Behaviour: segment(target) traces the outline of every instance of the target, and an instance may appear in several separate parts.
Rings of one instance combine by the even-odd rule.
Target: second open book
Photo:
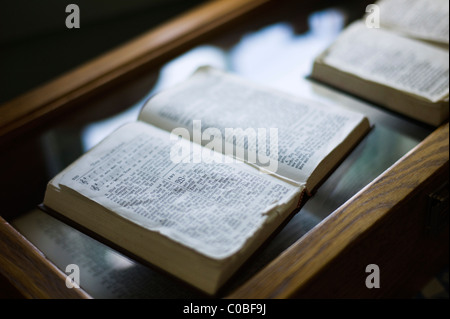
[[[438,126],[448,121],[449,109],[449,0],[382,0],[376,2],[379,7],[380,27],[371,26],[370,15],[349,25],[330,46],[316,58],[311,77],[319,81],[411,118],[433,126]]]
[[[45,207],[102,239],[210,294],[214,294],[301,203],[304,192],[311,193],[370,129],[369,122],[365,116],[337,107],[306,100],[252,84],[238,77],[206,67],[200,69],[187,81],[150,99],[142,110],[137,121],[121,127],[59,174],[48,185],[44,201]]]

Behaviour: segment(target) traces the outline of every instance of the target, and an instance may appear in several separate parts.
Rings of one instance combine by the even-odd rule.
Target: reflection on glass
[[[208,45],[200,46],[186,53],[170,62],[162,68],[157,83],[141,101],[126,111],[113,117],[87,126],[82,135],[84,150],[88,150],[121,125],[136,120],[139,112],[146,100],[157,92],[173,86],[187,78],[199,67],[207,65],[230,71],[252,80],[286,90],[298,83],[298,79],[309,75],[314,57],[334,40],[344,26],[345,19],[343,13],[337,10],[327,10],[312,14],[309,19],[310,30],[304,34],[296,35],[293,30],[292,26],[286,23],[280,23],[269,26],[259,31],[245,35],[237,45],[227,52],[219,48]]]
[[[312,14],[309,18],[309,31],[299,35],[295,34],[292,26],[286,23],[280,23],[269,26],[257,32],[244,36],[239,44],[230,50],[230,69],[234,72],[252,80],[285,90],[287,86],[292,87],[293,83],[298,83],[298,79],[310,75],[313,59],[335,39],[343,28],[345,23],[345,17],[341,11],[331,9]]]
[[[226,55],[221,49],[210,46],[200,46],[175,59],[167,64],[161,69],[158,81],[148,94],[135,105],[126,111],[111,118],[91,124],[85,128],[82,136],[84,151],[89,150],[113,131],[122,125],[136,120],[141,109],[146,101],[153,95],[160,91],[173,86],[187,78],[200,66],[207,65],[223,69],[227,69]]]
[[[137,263],[118,253],[106,246],[59,221],[39,210],[36,210],[14,220],[13,225],[44,253],[63,273],[68,264],[76,264],[80,271],[80,287],[94,298],[159,298],[163,296],[170,298],[182,298],[193,297],[193,292],[189,289],[178,285],[161,275],[156,271]]]

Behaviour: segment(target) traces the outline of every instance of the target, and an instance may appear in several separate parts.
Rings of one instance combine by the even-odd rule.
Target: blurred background
[[[20,0],[2,2],[0,17],[0,104],[1,104],[65,72],[129,40],[183,12],[207,0],[85,0],[44,0],[40,1]],[[65,24],[66,18],[70,13],[66,13],[66,6],[72,3],[77,4],[80,9],[80,17],[81,27],[77,29],[68,29]]]

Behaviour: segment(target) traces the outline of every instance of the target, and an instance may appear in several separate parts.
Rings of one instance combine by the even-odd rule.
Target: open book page
[[[170,134],[158,128],[137,121],[120,128],[72,165],[53,183],[69,191],[74,191],[117,213],[125,219],[166,236],[211,258],[223,259],[238,251],[253,234],[262,227],[271,215],[280,213],[286,205],[299,198],[301,192],[300,188],[265,174],[261,174],[254,168],[241,162],[226,163],[226,159],[222,154],[207,152],[208,156],[219,157],[209,163],[193,163],[192,155],[199,146],[185,140],[181,141],[192,151],[186,160],[173,162],[175,142],[170,140]]]
[[[300,184],[305,184],[318,165],[337,145],[341,144],[351,131],[364,120],[362,115],[341,109],[323,105],[317,102],[306,100],[253,84],[240,78],[209,67],[202,67],[189,80],[175,88],[156,95],[146,104],[140,115],[140,120],[151,123],[176,134],[179,128],[188,129],[191,140],[222,153],[235,156],[247,162]]]
[[[382,29],[369,29],[362,21],[358,21],[348,27],[337,40],[323,55],[319,57],[319,61],[335,68],[373,82],[380,83],[422,98],[434,102],[445,100],[449,94],[449,54],[447,50],[435,47],[391,33]]]
[[[394,30],[408,36],[437,43],[449,44],[449,0],[382,0],[377,2],[380,9],[380,20],[381,26]]]

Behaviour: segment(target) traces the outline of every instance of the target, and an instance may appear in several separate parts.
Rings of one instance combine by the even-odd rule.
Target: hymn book
[[[315,59],[311,78],[319,81],[407,116],[430,125],[437,126],[448,120],[449,110],[449,53],[448,49],[449,25],[449,2],[445,0],[383,0],[378,2],[380,23],[379,29],[365,19],[354,22],[346,28],[333,44]]]
[[[370,129],[369,121],[364,115],[336,106],[324,105],[254,84],[234,75],[204,66],[184,82],[151,98],[142,109],[136,122],[122,126],[52,179],[47,186],[43,207],[129,253],[209,294],[215,294],[239,268],[302,203],[303,195],[313,193],[318,186],[358,143]],[[274,129],[278,132],[273,137],[269,132]],[[226,134],[232,128],[232,137]],[[254,151],[257,156],[249,156]],[[257,135],[251,134],[253,128]]]

